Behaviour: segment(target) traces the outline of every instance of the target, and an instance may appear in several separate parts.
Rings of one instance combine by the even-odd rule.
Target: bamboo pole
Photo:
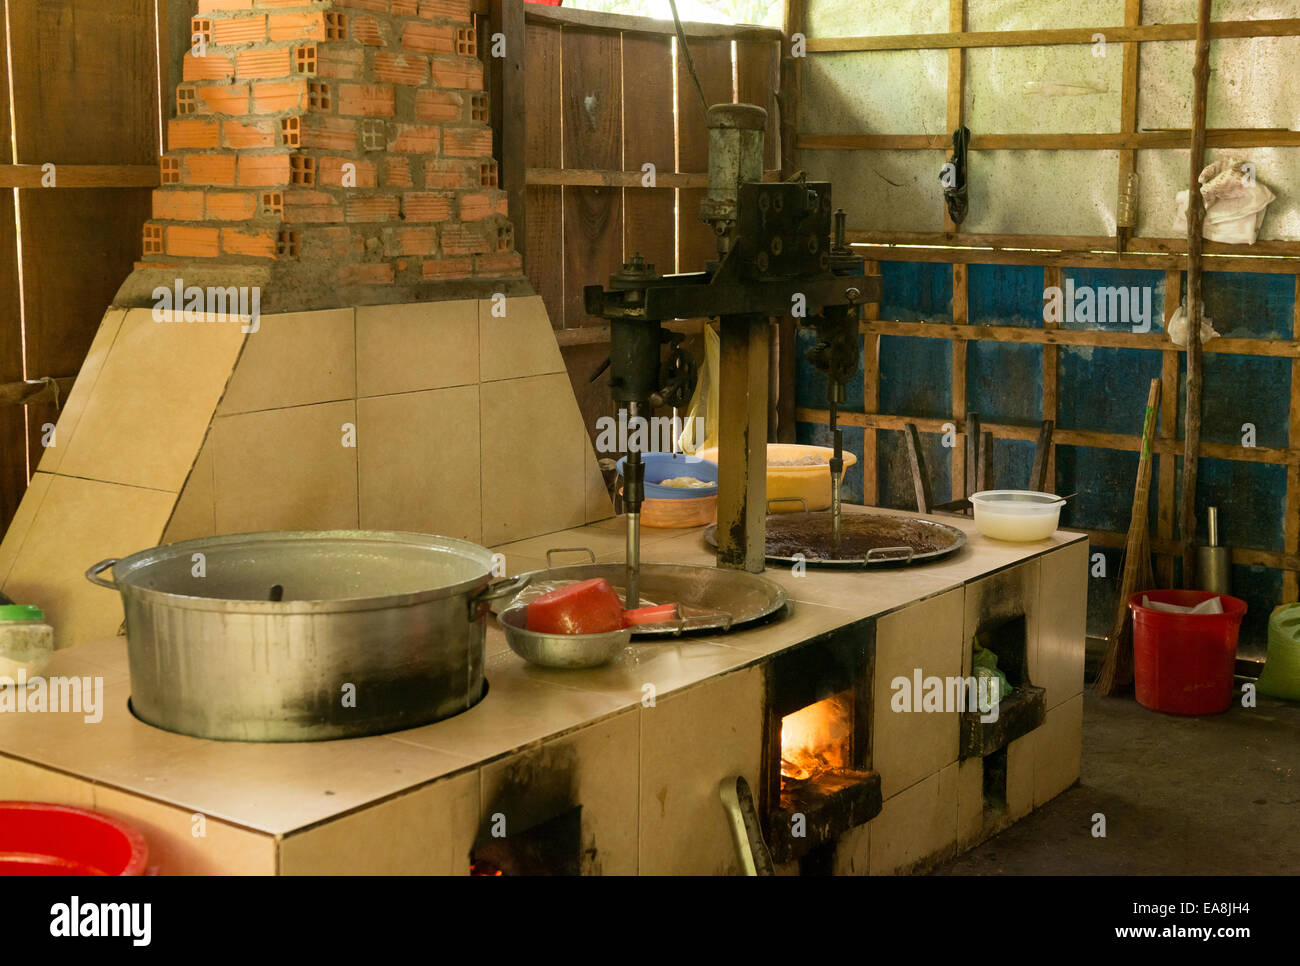
[[[1194,97],[1192,139],[1190,155],[1188,207],[1187,352],[1186,425],[1185,431],[1182,498],[1179,532],[1183,548],[1183,587],[1196,586],[1196,490],[1201,428],[1202,352],[1200,334],[1203,311],[1201,295],[1202,269],[1202,236],[1205,210],[1199,184],[1199,175],[1204,163],[1209,69],[1211,0],[1199,0],[1194,73]]]

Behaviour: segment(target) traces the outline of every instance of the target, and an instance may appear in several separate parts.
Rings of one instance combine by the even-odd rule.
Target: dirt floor
[[[969,875],[1034,874],[1163,874],[1300,874],[1300,705],[1259,697],[1256,709],[1242,709],[1239,701],[1223,715],[1195,718],[1168,716],[1142,708],[1131,698],[1101,698],[1090,690],[1085,693],[1081,779],[1076,785],[994,838],[938,869],[936,874]],[[1106,837],[1092,836],[1093,815],[1105,814]]]

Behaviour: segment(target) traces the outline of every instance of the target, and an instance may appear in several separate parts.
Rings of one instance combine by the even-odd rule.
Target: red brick
[[[244,115],[249,111],[250,87],[247,83],[237,83],[226,86],[204,86],[196,88],[196,94],[208,111],[215,114],[234,115]]]
[[[450,215],[450,195],[427,192],[407,192],[402,195],[401,209],[403,217],[409,222],[441,222],[447,220]]]
[[[341,281],[345,284],[392,284],[395,278],[393,266],[387,263],[366,263],[364,264],[344,266],[341,273]]]
[[[470,23],[470,7],[469,0],[419,0],[419,16],[427,18],[455,20],[464,23]]]
[[[344,218],[343,208],[335,197],[327,192],[315,191],[307,189],[297,189],[284,193],[284,218],[286,222],[295,223],[328,222],[342,222]]]
[[[277,230],[271,228],[257,229],[238,229],[226,228],[221,230],[221,247],[223,252],[227,254],[272,258],[276,257]]]
[[[435,121],[440,122],[460,120],[463,116],[464,108],[464,97],[456,92],[432,89],[417,90],[415,101],[415,114],[417,119],[424,121]]]
[[[395,98],[394,89],[390,86],[351,84],[339,84],[338,89],[338,113],[342,115],[375,116],[393,116],[395,109]]]
[[[239,159],[239,184],[253,186],[267,186],[284,185],[290,183],[290,156],[286,154],[273,154],[269,155],[242,155]]]
[[[459,216],[462,221],[477,221],[495,215],[508,216],[507,200],[503,193],[494,198],[482,192],[461,195],[459,206]]]
[[[378,186],[376,165],[372,162],[339,157],[328,157],[319,159],[318,168],[318,185],[325,187],[343,187],[343,164],[350,163],[355,165],[355,188],[372,188]]]
[[[358,16],[352,18],[349,29],[350,39],[364,45],[382,47],[387,45],[382,33],[378,22],[375,18],[366,16]]]
[[[472,276],[474,267],[472,259],[467,257],[461,258],[427,258],[422,261],[421,272],[424,279],[437,280],[467,278]]]
[[[450,54],[455,52],[455,27],[412,21],[405,24],[402,35],[402,46],[410,50],[426,54],[437,53]]]
[[[438,127],[429,125],[415,125],[399,124],[395,126],[394,136],[388,141],[388,150],[399,153],[437,154],[441,132]],[[489,153],[491,145],[491,134],[489,130]]]
[[[275,147],[275,122],[264,121],[247,124],[233,120],[222,120],[221,125],[221,139],[224,147],[237,149],[244,148]]]
[[[216,257],[220,251],[220,236],[219,229],[211,227],[168,226],[165,231],[166,251],[168,255],[190,257]]]
[[[389,187],[410,188],[414,185],[411,166],[411,159],[406,157],[389,157],[384,159],[384,184]]]
[[[375,222],[388,221],[397,218],[399,211],[399,202],[397,197],[389,195],[377,195],[361,197],[349,197],[346,202],[346,221],[351,222]]]
[[[270,50],[251,50],[240,53],[237,62],[237,73],[241,78],[276,78],[289,76],[291,69],[290,48],[279,48]]]
[[[230,186],[235,185],[236,158],[232,155],[191,155],[184,158],[183,163],[185,172],[184,181],[190,184]]]
[[[201,14],[219,12],[247,10],[252,10],[253,0],[198,0],[197,12]]]
[[[169,150],[192,148],[214,148],[220,145],[218,122],[214,120],[196,119],[169,120],[167,131],[167,146]]]
[[[219,19],[213,21],[213,42],[221,45],[251,43],[263,41],[266,37],[267,18],[264,14],[260,16]]]
[[[474,256],[475,274],[484,277],[498,277],[522,275],[522,256],[518,253],[511,252]]]
[[[313,5],[314,0],[255,0],[255,7],[266,8],[283,9],[301,7],[309,7]]]
[[[302,125],[301,138],[302,147],[333,150],[354,151],[357,145],[357,123],[354,119],[311,114],[305,117]]]
[[[202,221],[204,216],[204,192],[200,190],[167,190],[155,189],[152,194],[152,218],[179,221]]]
[[[418,13],[418,0],[391,0],[390,12],[395,15],[400,16],[416,16]]]
[[[428,58],[422,55],[394,53],[381,50],[374,55],[372,69],[375,80],[385,83],[418,86],[427,82],[430,75]]]
[[[336,5],[341,7],[385,13],[390,11],[390,0],[336,0]]]
[[[258,196],[250,192],[208,192],[206,199],[206,216],[208,220],[227,221],[243,221],[253,217],[258,212]]]
[[[227,58],[209,51],[206,56],[196,57],[193,53],[187,52],[183,58],[183,66],[182,79],[186,81],[227,79],[233,77],[235,73],[234,64]]]
[[[426,159],[424,167],[424,183],[426,188],[473,188],[479,186],[478,165],[474,163],[456,160],[436,159]]]
[[[490,157],[492,153],[492,130],[487,127],[476,127],[474,128],[445,128],[443,135],[443,154],[455,157]]]
[[[322,78],[335,79],[359,79],[364,77],[364,69],[365,51],[359,48],[345,46],[334,43],[328,43],[318,47],[317,75]]]
[[[475,58],[457,57],[434,57],[431,63],[433,84],[441,88],[483,90],[483,64]]]
[[[491,252],[495,246],[482,231],[469,226],[448,224],[442,226],[440,233],[441,249],[446,255],[460,255],[483,254]]]
[[[436,253],[437,247],[436,230],[432,227],[404,227],[393,230],[391,234],[389,247],[392,255],[431,255]]]
[[[306,80],[291,81],[252,84],[253,113],[262,114],[306,110]]]
[[[311,12],[307,13],[296,13],[274,14],[269,17],[268,33],[270,41],[317,40],[325,40],[325,22],[323,12]]]

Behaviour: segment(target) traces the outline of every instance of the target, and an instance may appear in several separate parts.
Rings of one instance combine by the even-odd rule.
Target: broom
[[[1128,604],[1128,598],[1140,588],[1153,586],[1148,527],[1148,507],[1152,470],[1151,450],[1160,398],[1161,379],[1152,379],[1145,412],[1137,477],[1126,543],[1118,603],[1107,650],[1094,683],[1095,690],[1102,695],[1111,695],[1120,686],[1129,684],[1133,679],[1132,629]]]

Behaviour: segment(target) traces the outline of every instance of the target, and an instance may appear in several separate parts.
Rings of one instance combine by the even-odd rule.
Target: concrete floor
[[[1085,694],[1081,778],[1076,785],[994,838],[936,870],[936,874],[967,875],[1036,874],[1164,874],[1294,874],[1300,871],[1300,705],[1259,697],[1256,709],[1243,709],[1238,702],[1223,715],[1195,718],[1170,716],[1143,709],[1132,697],[1102,698],[1089,689]],[[1106,838],[1092,837],[1092,815],[1105,814]]]

